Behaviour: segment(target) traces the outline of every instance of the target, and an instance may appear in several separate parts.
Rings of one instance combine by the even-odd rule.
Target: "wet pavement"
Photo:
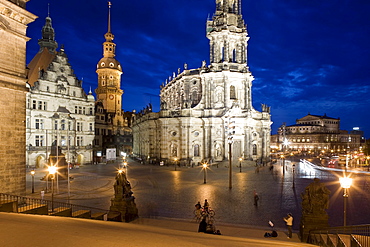
[[[127,172],[134,194],[140,217],[149,218],[173,218],[191,221],[194,217],[193,212],[195,204],[199,201],[203,204],[205,198],[209,200],[210,206],[216,213],[215,218],[216,224],[251,227],[269,230],[268,221],[273,221],[277,229],[284,229],[285,225],[282,219],[287,213],[292,213],[294,217],[294,230],[298,230],[301,211],[301,194],[307,185],[313,182],[314,177],[319,178],[331,191],[329,207],[329,225],[334,226],[340,226],[343,222],[343,192],[339,185],[338,178],[342,174],[310,169],[297,163],[293,175],[293,167],[291,162],[286,161],[286,170],[284,176],[281,164],[275,164],[272,170],[267,167],[261,167],[257,170],[253,163],[243,163],[241,173],[239,167],[233,166],[232,180],[233,187],[229,190],[228,170],[227,163],[222,164],[208,168],[206,175],[206,184],[204,184],[204,172],[201,167],[179,167],[175,170],[173,166],[165,166],[143,165],[130,159]],[[83,165],[78,169],[70,169],[70,175],[74,178],[70,183],[69,203],[105,209],[109,209],[110,201],[114,194],[113,186],[118,164]],[[355,175],[354,183],[349,193],[347,225],[370,223],[370,215],[366,213],[370,204],[370,177],[366,174]],[[40,198],[40,191],[46,187],[46,182],[38,179],[44,175],[41,170],[37,170],[35,177],[35,193],[31,195],[31,176],[27,176],[28,195]],[[55,200],[64,201],[68,199],[67,180],[59,180],[59,191],[55,188]],[[254,190],[259,194],[258,206],[254,206]],[[51,193],[47,193],[45,198],[51,197]]]

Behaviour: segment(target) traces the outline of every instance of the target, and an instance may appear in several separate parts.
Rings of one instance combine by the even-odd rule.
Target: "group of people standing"
[[[202,207],[199,200],[197,204],[195,204],[195,205],[196,210],[203,210],[204,213],[202,214],[200,224],[199,222],[198,232],[202,232],[212,234],[221,235],[220,230],[216,230],[214,223],[214,219],[209,217],[208,218],[209,208],[210,208],[209,203],[207,199],[206,198]]]

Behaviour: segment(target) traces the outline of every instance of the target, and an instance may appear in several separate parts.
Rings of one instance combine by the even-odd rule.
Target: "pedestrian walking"
[[[254,205],[257,206],[258,206],[258,203],[259,197],[256,191],[254,191]]]
[[[289,214],[285,217],[283,219],[286,223],[288,231],[288,237],[289,239],[292,238],[292,229],[293,221],[293,217],[291,213],[287,213]]]
[[[209,204],[206,198],[203,206],[203,207],[206,212],[208,212]]]
[[[43,189],[41,192],[41,199],[43,202],[44,198],[45,192]]]

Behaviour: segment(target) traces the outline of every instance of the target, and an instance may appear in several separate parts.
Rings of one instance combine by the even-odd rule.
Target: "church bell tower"
[[[120,64],[115,58],[115,52],[116,44],[113,42],[114,36],[111,31],[111,20],[110,16],[111,4],[112,3],[108,2],[108,31],[104,36],[106,41],[103,44],[103,56],[98,63],[96,72],[98,75],[98,86],[95,92],[97,96],[97,101],[102,102],[105,110],[109,113],[117,113],[121,112],[122,106],[122,98],[123,90],[120,89],[122,69]]]
[[[210,41],[210,60],[211,64],[218,63],[234,63],[234,65],[241,64],[246,65],[247,61],[247,42],[249,39],[247,31],[241,12],[241,0],[216,0],[216,11],[212,20],[207,20],[207,37]]]

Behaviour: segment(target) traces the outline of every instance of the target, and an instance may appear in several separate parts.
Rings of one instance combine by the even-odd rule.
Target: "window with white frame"
[[[83,131],[83,123],[81,122],[77,122],[77,131]]]
[[[43,129],[44,127],[43,123],[43,119],[35,119],[35,129]]]
[[[61,130],[65,130],[65,121],[63,118],[61,121]]]
[[[83,137],[81,136],[77,136],[76,141],[77,142],[76,145],[79,146],[83,146]]]
[[[36,135],[35,138],[35,146],[43,146],[44,140],[44,136],[40,135]]]

